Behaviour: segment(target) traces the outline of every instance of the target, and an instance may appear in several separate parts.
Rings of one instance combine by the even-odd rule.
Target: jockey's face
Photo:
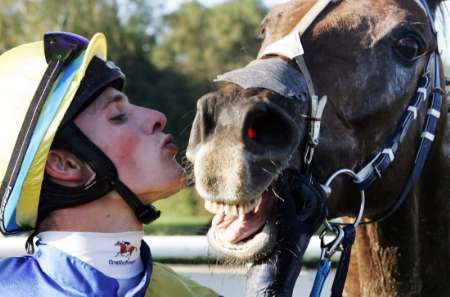
[[[184,184],[184,171],[174,158],[178,150],[171,140],[171,136],[163,132],[167,119],[161,112],[131,104],[125,94],[113,88],[109,87],[75,119],[76,125],[110,158],[117,168],[120,180],[124,182],[131,190],[139,196],[144,203],[150,203],[174,193],[178,191]]]

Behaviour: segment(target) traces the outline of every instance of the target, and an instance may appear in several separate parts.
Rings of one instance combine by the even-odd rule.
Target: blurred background
[[[0,53],[20,44],[40,40],[46,31],[71,31],[89,38],[96,32],[104,32],[108,40],[109,58],[119,65],[127,76],[126,92],[132,102],[163,111],[169,118],[167,131],[173,134],[181,150],[179,158],[183,158],[193,118],[195,114],[195,103],[198,98],[214,88],[213,79],[218,74],[244,65],[255,57],[259,46],[258,35],[259,24],[270,7],[284,0],[204,0],[200,1],[172,0],[85,0],[68,1],[47,0],[0,0]],[[204,210],[202,203],[191,188],[187,188],[170,199],[160,202],[158,206],[164,211],[161,219],[146,228],[148,234],[194,234],[203,232],[210,219],[210,215]]]

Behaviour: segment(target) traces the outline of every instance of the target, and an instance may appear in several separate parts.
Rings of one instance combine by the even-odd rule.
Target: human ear
[[[83,183],[84,178],[83,173],[83,168],[84,164],[71,153],[64,150],[56,149],[51,149],[48,155],[45,168],[46,173],[55,180],[63,182],[70,183],[78,184]]]

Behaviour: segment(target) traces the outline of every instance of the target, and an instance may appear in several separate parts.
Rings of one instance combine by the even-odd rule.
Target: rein
[[[367,164],[357,172],[347,169],[338,170],[328,178],[324,184],[320,185],[328,198],[332,192],[331,184],[337,176],[344,174],[351,176],[356,188],[361,192],[361,204],[359,213],[354,223],[346,224],[331,222],[325,219],[325,228],[320,235],[322,251],[315,280],[309,297],[319,297],[331,267],[331,259],[337,251],[342,252],[331,291],[331,297],[341,297],[343,291],[348,270],[352,246],[355,240],[356,228],[359,224],[368,224],[381,222],[392,216],[403,203],[411,189],[421,174],[434,140],[441,109],[445,95],[445,88],[441,81],[443,77],[440,67],[440,56],[437,49],[429,54],[426,66],[419,80],[416,91],[410,102],[387,141]],[[306,176],[312,185],[313,181],[310,165],[313,159],[315,149],[319,146],[320,127],[323,113],[327,100],[327,96],[319,97],[303,57],[304,52],[300,37],[312,23],[330,4],[342,2],[340,0],[318,0],[291,32],[279,40],[269,45],[259,54],[257,59],[244,68],[228,72],[218,77],[215,81],[226,81],[234,83],[244,88],[255,87],[262,87],[276,92],[285,97],[305,102],[309,98],[310,107],[309,115],[304,115],[309,121],[309,128],[304,151],[304,167],[301,173]],[[420,143],[416,153],[415,162],[401,193],[389,209],[373,220],[361,222],[364,213],[365,201],[365,191],[376,179],[380,179],[385,171],[395,159],[399,147],[413,122],[417,119],[420,107],[428,101],[428,107],[420,138]],[[258,59],[268,55],[273,56],[283,56],[296,62],[298,68],[295,75],[298,82],[297,88],[292,86],[294,80],[291,76],[288,81],[284,75],[292,73],[292,67],[286,62],[279,58]],[[434,24],[434,18],[426,0],[415,0],[423,9],[427,17],[433,33],[437,40],[437,34]],[[333,239],[327,243],[324,239],[326,234],[332,234]],[[307,86],[308,94],[298,89],[299,85]],[[299,70],[304,77],[298,76]],[[262,67],[267,71],[261,71]]]

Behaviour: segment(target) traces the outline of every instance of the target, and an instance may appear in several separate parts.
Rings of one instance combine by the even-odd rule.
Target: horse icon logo
[[[116,257],[120,255],[122,257],[127,257],[127,258],[131,257],[134,252],[138,249],[134,246],[129,243],[131,242],[125,241],[118,241],[113,245],[115,246],[119,246],[119,250],[115,256]]]

